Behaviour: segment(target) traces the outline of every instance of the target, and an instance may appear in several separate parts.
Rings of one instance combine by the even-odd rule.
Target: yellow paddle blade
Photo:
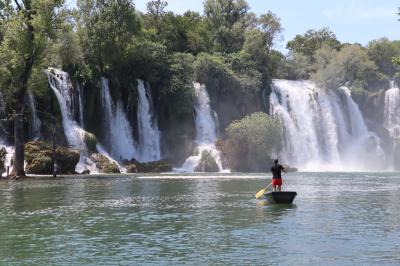
[[[257,199],[263,196],[265,193],[267,189],[268,188],[265,188],[261,190],[255,194],[255,198]]]
[[[261,190],[255,194],[255,198],[257,199],[261,197],[265,194],[267,190],[272,184],[272,183],[270,184],[265,188]]]

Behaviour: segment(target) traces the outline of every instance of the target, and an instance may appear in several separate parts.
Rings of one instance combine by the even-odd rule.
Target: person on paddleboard
[[[273,176],[272,179],[272,183],[273,191],[277,191],[280,192],[281,190],[282,182],[282,178],[281,173],[282,171],[286,173],[286,171],[283,166],[278,163],[278,159],[276,159],[274,160],[274,164],[271,168],[271,171]]]

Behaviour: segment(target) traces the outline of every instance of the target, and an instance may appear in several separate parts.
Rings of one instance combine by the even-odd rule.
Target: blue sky
[[[400,21],[396,20],[400,17],[396,15],[397,7],[400,7],[400,0],[335,0],[331,1],[311,0],[247,0],[251,8],[251,11],[257,14],[266,13],[269,9],[281,18],[281,22],[284,28],[283,36],[284,40],[276,45],[279,50],[283,50],[287,41],[292,39],[297,34],[302,34],[309,29],[318,29],[327,26],[334,32],[339,40],[343,42],[367,44],[368,41],[382,37],[387,37],[392,40],[400,39]],[[169,0],[167,9],[178,13],[182,13],[189,9],[192,10],[202,12],[203,0]],[[137,10],[145,11],[147,0],[134,0]]]
[[[280,17],[282,25],[285,29],[283,33],[283,41],[276,44],[276,48],[283,51],[287,41],[291,40],[296,34],[302,34],[309,29],[318,29],[327,26],[333,31],[341,42],[358,43],[365,45],[371,40],[383,37],[387,37],[392,40],[400,40],[400,22],[396,13],[399,6],[400,8],[400,0],[334,0],[330,1],[318,0],[247,0],[251,8],[251,11],[257,14],[265,13],[270,10]],[[181,14],[187,10],[202,12],[203,6],[203,0],[168,0],[168,5],[167,9]],[[138,10],[145,12],[147,0],[133,0]],[[67,0],[71,3],[76,2],[73,0]]]

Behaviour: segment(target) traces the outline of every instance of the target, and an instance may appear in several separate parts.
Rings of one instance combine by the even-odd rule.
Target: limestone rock
[[[6,172],[5,171],[5,161],[7,152],[5,148],[4,147],[0,149],[0,173]]]
[[[158,160],[160,161],[155,161],[143,163],[139,163],[136,165],[137,169],[138,172],[145,173],[154,173],[167,172],[171,172],[172,170],[172,166],[170,162],[166,160]]]
[[[195,168],[195,171],[200,172],[219,172],[219,169],[217,164],[214,158],[208,151],[204,150],[202,153],[199,165]]]
[[[96,166],[100,172],[101,173],[120,173],[118,166],[115,162],[110,161],[108,158],[103,155],[99,153],[93,153],[90,157],[90,158],[96,165]]]
[[[47,143],[39,141],[32,141],[25,144],[25,160],[27,164],[25,169],[26,173],[31,174],[52,174],[53,170],[52,161],[52,146]],[[79,161],[80,156],[79,152],[73,149],[66,147],[57,146],[55,153],[55,161],[58,167],[57,172],[59,174],[74,174],[76,165]]]

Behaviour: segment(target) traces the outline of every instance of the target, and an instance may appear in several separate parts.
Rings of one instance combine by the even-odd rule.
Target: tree
[[[368,43],[367,47],[367,51],[368,55],[372,61],[374,61],[377,66],[381,72],[389,76],[393,76],[398,69],[398,67],[392,62],[392,58],[400,56],[400,44],[397,42],[392,42],[386,38],[382,38],[380,39],[374,40]]]
[[[156,29],[157,33],[158,34],[162,33],[161,32],[162,27],[164,18],[167,12],[166,13],[165,9],[168,5],[169,4],[165,1],[157,0],[153,0],[148,2],[146,6],[147,8],[146,19],[147,17],[148,25],[146,26]]]
[[[25,176],[24,169],[24,144],[23,127],[22,123],[24,115],[25,105],[25,100],[28,89],[32,86],[31,82],[32,74],[37,68],[39,73],[43,68],[42,63],[43,55],[49,40],[53,35],[53,30],[58,22],[57,15],[58,17],[57,8],[62,5],[62,0],[23,0],[25,1],[14,0],[14,4],[10,5],[7,1],[2,1],[2,6],[7,7],[1,10],[2,39],[0,50],[0,87],[5,88],[8,93],[14,114],[14,121],[15,155],[14,164],[15,176],[20,177]]]
[[[239,171],[265,171],[267,166],[267,162],[271,161],[271,157],[275,155],[281,145],[282,138],[281,140],[282,131],[280,123],[269,116],[266,113],[259,112],[246,116],[241,120],[232,122],[225,130],[225,136],[223,142],[223,151],[229,162],[229,166],[233,169]]]
[[[264,34],[264,36],[267,48],[269,54],[273,46],[274,42],[283,29],[281,25],[280,20],[275,14],[270,11],[269,10],[266,14],[262,14],[258,20],[261,30]]]
[[[324,44],[336,50],[340,49],[341,45],[339,41],[336,38],[335,34],[327,28],[323,28],[319,30],[309,30],[303,35],[296,35],[295,38],[287,43],[287,48],[293,53],[301,53],[306,56],[310,57],[311,61],[314,62],[314,55],[317,50],[321,48],[323,44]]]
[[[351,45],[343,47],[339,52],[331,53],[332,57],[329,61],[329,63],[324,62],[323,64],[315,66],[316,72],[312,75],[312,79],[322,86],[328,89],[335,89],[346,84],[346,83],[355,84],[363,86],[368,86],[368,83],[378,78],[377,77],[377,68],[373,61],[370,60],[365,49],[357,45]]]
[[[249,7],[246,1],[242,0],[206,0],[204,3],[204,12],[208,22],[210,29],[213,33],[214,46],[216,51],[228,53],[238,51],[241,49],[244,39],[244,29],[246,29],[251,21],[248,16]]]
[[[136,13],[133,3],[129,0],[78,0],[77,25],[80,41],[84,52],[85,61],[95,69],[99,71],[101,75],[111,70],[113,66],[118,65],[123,58],[126,51],[133,39],[140,31],[141,25]]]

